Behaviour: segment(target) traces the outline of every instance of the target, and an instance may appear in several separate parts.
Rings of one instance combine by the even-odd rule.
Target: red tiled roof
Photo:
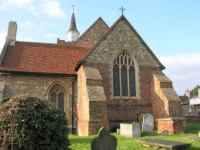
[[[82,59],[89,51],[92,47],[84,46],[59,45],[55,44],[40,43],[26,42],[16,42],[15,46],[13,46],[9,45],[7,49],[6,53],[4,57],[3,62],[0,68],[0,71],[12,71],[23,72],[42,73],[46,73],[67,74],[75,74],[74,69],[78,61]]]
[[[183,102],[189,97],[187,96],[179,96],[179,97],[181,101],[182,102]]]

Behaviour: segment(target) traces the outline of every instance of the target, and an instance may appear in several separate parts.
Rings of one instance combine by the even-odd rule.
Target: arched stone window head
[[[114,98],[126,98],[135,97],[137,96],[136,91],[136,71],[133,59],[132,58],[127,52],[123,51],[114,59],[113,66],[113,94]]]
[[[49,92],[48,101],[51,103],[55,103],[53,104],[57,107],[55,108],[60,108],[62,110],[67,114],[67,95],[66,90],[59,84],[54,85],[50,90]]]

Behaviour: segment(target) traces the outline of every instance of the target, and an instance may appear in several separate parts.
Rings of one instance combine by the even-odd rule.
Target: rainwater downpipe
[[[73,120],[73,106],[74,102],[73,104],[74,98],[74,82],[76,79],[72,81],[72,135],[74,133],[73,130],[74,125]]]

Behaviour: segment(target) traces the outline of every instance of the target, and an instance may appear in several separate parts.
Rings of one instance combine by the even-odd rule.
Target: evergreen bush
[[[33,150],[67,150],[69,145],[68,134],[68,126],[66,117],[65,113],[61,110],[50,104],[46,100],[42,100],[36,97],[32,97],[28,95],[22,95],[17,97],[5,98],[0,101],[0,150],[14,150],[19,149],[26,150],[24,149]]]

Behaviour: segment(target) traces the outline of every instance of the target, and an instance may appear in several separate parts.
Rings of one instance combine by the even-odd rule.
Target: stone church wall
[[[107,116],[109,123],[109,129],[119,127],[119,123],[126,122],[133,122],[137,120],[137,116],[141,113],[150,113],[156,116],[154,118],[163,117],[181,117],[180,114],[181,112],[179,108],[180,103],[174,90],[171,82],[162,82],[153,86],[151,80],[151,76],[153,71],[162,72],[162,65],[144,43],[138,36],[124,20],[120,20],[117,25],[113,27],[97,45],[88,53],[84,59],[82,66],[87,67],[93,67],[98,69],[103,79],[103,86],[104,92],[106,96],[107,102]],[[136,83],[138,79],[138,83],[136,85],[136,98],[131,98],[123,99],[121,98],[117,99],[113,99],[112,78],[112,64],[114,60],[118,54],[123,51],[128,52],[134,61],[136,73]],[[155,97],[156,95],[154,94],[156,90],[160,88],[166,96],[158,95],[162,97]],[[176,130],[178,124],[175,123],[172,128]],[[168,114],[161,114],[167,111]],[[155,103],[159,100],[158,104]]]
[[[143,112],[144,113],[150,113],[152,114],[151,91],[150,83],[151,71],[153,71],[162,70],[158,67],[146,67],[140,66],[140,71],[139,75],[140,81],[139,79],[140,85],[140,93],[141,99],[111,99],[111,93],[112,95],[111,88],[110,67],[108,64],[92,63],[84,63],[83,66],[86,67],[97,68],[99,71],[103,79],[102,83],[97,83],[103,85],[105,96],[106,94],[107,104],[107,112],[109,124],[109,128],[110,130],[114,128],[119,127],[119,123],[125,122],[129,122],[130,123],[138,120],[138,115]],[[95,85],[95,83],[94,82],[90,82],[86,84]]]
[[[101,18],[99,18],[88,30],[84,33],[83,34],[74,44],[74,45],[85,46],[94,46],[100,39],[108,30],[109,28]]]
[[[14,74],[10,75],[6,74],[1,74],[0,78],[0,82],[5,82],[5,86],[4,97],[8,97],[15,96],[23,94],[29,94],[32,96],[36,96],[42,99],[47,99],[47,91],[49,87],[52,84],[56,82],[60,82],[64,84],[68,91],[67,114],[69,128],[72,128],[72,80],[73,82],[76,78],[74,77],[58,76],[54,76],[34,75],[18,75]],[[76,88],[74,88],[74,96],[73,113],[74,127],[76,127],[76,118],[77,114],[76,101]]]

